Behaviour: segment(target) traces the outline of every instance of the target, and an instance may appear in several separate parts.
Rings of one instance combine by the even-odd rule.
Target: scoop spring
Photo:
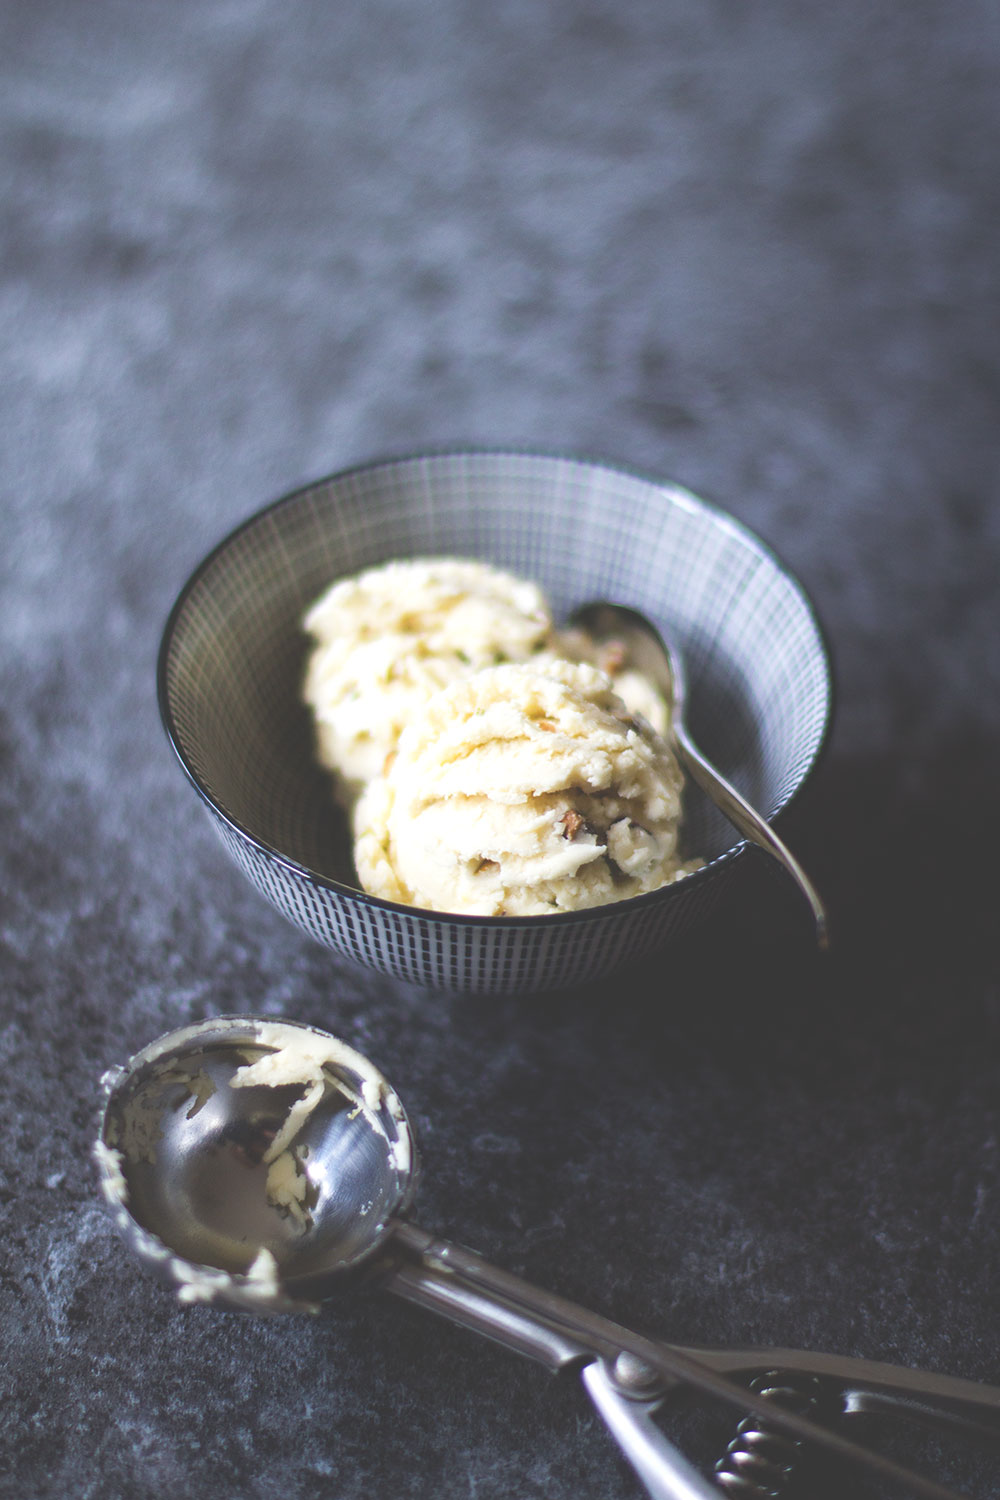
[[[788,1493],[802,1449],[801,1441],[777,1431],[755,1416],[749,1416],[741,1421],[725,1453],[715,1466],[715,1480],[725,1493],[741,1500],[779,1500]],[[750,1387],[755,1393],[803,1416],[815,1417],[821,1406],[821,1383],[814,1378],[790,1377],[776,1369],[752,1380]]]

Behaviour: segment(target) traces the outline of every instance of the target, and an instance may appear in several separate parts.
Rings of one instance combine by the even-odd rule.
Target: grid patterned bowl
[[[769,819],[784,808],[811,772],[829,727],[832,682],[822,636],[803,590],[762,543],[733,519],[677,486],[597,463],[524,453],[456,452],[374,463],[309,485],[251,517],[214,550],[185,585],[166,625],[159,660],[159,704],[170,741],[233,859],[258,890],[312,937],[363,965],[425,987],[455,993],[503,994],[560,988],[600,976],[655,949],[708,912],[743,854],[732,829],[694,788],[689,795],[683,845],[708,861],[702,870],[660,891],[588,911],[526,918],[484,918],[437,914],[366,896],[355,885],[347,829],[313,756],[312,726],[299,695],[308,644],[299,624],[306,608],[333,579],[394,558],[447,554],[481,559],[541,583],[559,620],[589,598],[611,598],[640,609],[675,637],[688,659],[691,727],[706,752]]]

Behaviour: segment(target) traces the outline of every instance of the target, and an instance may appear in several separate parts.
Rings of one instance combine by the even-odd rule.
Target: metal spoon
[[[654,1500],[717,1500],[718,1492],[670,1443],[650,1418],[670,1389],[684,1383],[767,1420],[769,1425],[907,1484],[911,1494],[953,1500],[955,1493],[756,1395],[738,1382],[777,1363],[852,1384],[859,1390],[943,1401],[988,1421],[1000,1413],[1000,1390],[865,1362],[777,1351],[685,1350],[644,1337],[496,1268],[472,1252],[428,1234],[405,1219],[415,1193],[418,1165],[411,1128],[396,1093],[370,1062],[328,1033],[294,1022],[228,1016],[180,1029],[161,1038],[104,1076],[105,1103],[95,1150],[103,1191],[119,1228],[138,1255],[187,1302],[216,1302],[260,1312],[316,1311],[316,1301],[370,1282],[540,1361],[553,1372],[579,1372],[586,1389]]]
[[[682,652],[643,615],[630,607],[596,600],[577,608],[570,617],[570,624],[583,629],[598,642],[613,640],[625,647],[629,663],[648,676],[662,692],[670,706],[669,729],[680,760],[695,781],[744,837],[774,857],[794,879],[812,910],[819,948],[826,950],[829,944],[828,920],[824,904],[802,866],[766,821],[705,757],[691,737],[685,719],[687,685]]]

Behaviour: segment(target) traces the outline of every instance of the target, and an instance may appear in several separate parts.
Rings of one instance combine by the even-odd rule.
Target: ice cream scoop
[[[355,814],[355,859],[362,885],[370,894],[434,910],[493,916],[550,915],[618,901],[655,890],[686,874],[690,867],[677,853],[682,777],[672,752],[650,727],[629,712],[604,672],[589,664],[552,660],[545,664],[509,664],[487,668],[435,694],[401,736],[393,764],[365,790]]]
[[[430,696],[454,680],[498,661],[526,661],[546,649],[553,628],[549,610],[538,585],[473,559],[438,557],[400,559],[335,581],[308,610],[302,623],[313,644],[302,689],[314,718],[318,759],[333,773],[340,798],[349,806],[394,752],[401,732]]]
[[[225,1016],[168,1033],[104,1076],[105,1103],[94,1151],[105,1198],[130,1246],[187,1302],[221,1303],[257,1312],[317,1311],[316,1303],[367,1280],[537,1360],[554,1372],[579,1370],[584,1386],[654,1500],[712,1500],[719,1492],[667,1440],[650,1418],[670,1388],[686,1384],[767,1420],[768,1425],[907,1483],[910,1494],[955,1500],[953,1493],[767,1400],[739,1382],[776,1366],[840,1381],[860,1411],[865,1391],[912,1409],[915,1400],[933,1398],[957,1404],[981,1425],[1000,1411],[1000,1390],[856,1360],[772,1350],[746,1351],[686,1350],[644,1337],[493,1266],[476,1254],[428,1234],[407,1220],[419,1171],[411,1128],[395,1090],[365,1057],[324,1031],[295,1022]]]
[[[705,756],[693,740],[686,722],[686,679],[683,656],[676,644],[665,638],[645,616],[626,606],[598,600],[576,608],[569,623],[587,631],[594,639],[620,641],[632,665],[659,687],[670,705],[669,737],[684,768],[744,837],[778,860],[795,882],[812,910],[819,947],[825,950],[829,944],[829,927],[825,905],[802,866],[767,822]]]

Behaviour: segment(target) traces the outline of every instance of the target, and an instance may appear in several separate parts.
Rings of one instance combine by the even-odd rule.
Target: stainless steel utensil
[[[597,642],[616,640],[625,648],[630,664],[647,675],[663,693],[670,707],[670,732],[680,759],[687,771],[742,835],[776,859],[796,883],[812,910],[819,947],[825,950],[829,944],[829,925],[825,906],[803,867],[766,821],[705,756],[692,739],[685,718],[687,686],[683,655],[677,645],[661,634],[643,614],[626,606],[605,601],[594,601],[578,607],[570,617],[570,624],[584,629]]]
[[[679,1348],[635,1333],[501,1270],[470,1251],[427,1233],[406,1220],[419,1174],[415,1144],[404,1109],[388,1082],[365,1058],[325,1032],[296,1022],[226,1016],[170,1032],[104,1077],[105,1100],[95,1152],[104,1194],[125,1237],[146,1264],[174,1287],[182,1301],[215,1302],[266,1313],[316,1310],[316,1302],[368,1281],[540,1361],[553,1372],[579,1372],[589,1395],[654,1500],[717,1500],[719,1490],[686,1460],[652,1421],[652,1414],[675,1387],[685,1384],[753,1414],[771,1427],[906,1484],[911,1495],[954,1500],[954,1493],[755,1393],[743,1381],[775,1366],[814,1375],[841,1391],[843,1411],[860,1409],[866,1399],[897,1405],[996,1436],[1000,1389],[857,1360],[783,1351],[723,1351]]]

